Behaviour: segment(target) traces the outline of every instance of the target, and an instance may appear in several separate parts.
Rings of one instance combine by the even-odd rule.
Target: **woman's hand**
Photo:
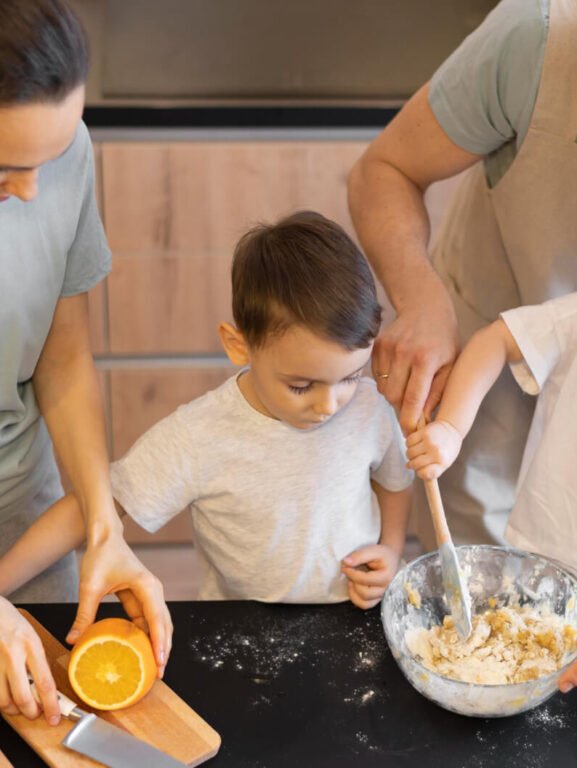
[[[376,605],[381,599],[388,585],[394,576],[398,568],[401,555],[382,543],[359,548],[343,559],[341,569],[348,579],[348,589],[351,602],[363,609],[368,609]]]
[[[163,588],[160,580],[141,563],[119,533],[97,544],[88,545],[81,564],[78,612],[72,627],[66,639],[70,644],[74,644],[82,632],[94,621],[99,604],[105,595],[116,594],[130,619],[144,630],[149,632],[158,668],[159,678],[163,673],[171,650],[173,626],[164,598]]]
[[[60,710],[55,683],[52,676],[41,641],[30,624],[10,602],[0,596],[0,711],[7,715],[21,714],[30,719],[36,719],[42,710],[49,725],[57,725],[60,720]],[[40,706],[33,696],[28,678],[28,671],[33,679],[40,702]]]

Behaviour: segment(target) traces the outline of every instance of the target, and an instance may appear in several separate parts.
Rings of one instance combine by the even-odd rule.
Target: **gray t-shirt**
[[[440,67],[431,79],[429,103],[441,127],[456,144],[467,151],[488,157],[485,164],[489,185],[494,186],[510,165],[527,133],[536,100],[542,71],[549,20],[549,0],[502,0],[483,22]]]
[[[191,508],[194,539],[203,573],[199,599],[254,599],[269,602],[336,602],[348,599],[346,578],[340,573],[340,559],[359,547],[379,542],[381,514],[370,484],[371,478],[390,491],[401,491],[412,482],[412,473],[405,467],[404,441],[393,411],[368,378],[362,378],[350,403],[316,430],[303,431],[259,413],[248,404],[241,393],[235,376],[213,391],[181,407],[144,434],[121,460],[112,464],[111,475],[114,496],[134,520],[148,531],[156,531],[189,504]]]
[[[98,213],[94,193],[94,174],[92,148],[86,126],[81,122],[72,144],[64,154],[40,168],[38,196],[33,200],[25,203],[13,197],[0,204],[0,263],[2,271],[0,282],[0,522],[12,516],[38,491],[52,462],[50,441],[36,402],[31,379],[50,328],[55,307],[60,298],[84,292],[103,279],[110,269],[110,254]]]

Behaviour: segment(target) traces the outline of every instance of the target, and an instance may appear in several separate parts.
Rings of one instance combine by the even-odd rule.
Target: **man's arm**
[[[463,150],[451,141],[437,121],[428,101],[428,85],[424,85],[406,104],[400,112],[371,144],[350,173],[348,188],[350,212],[360,241],[397,314],[396,320],[383,330],[375,347],[373,367],[376,372],[389,374],[389,378],[377,380],[386,399],[400,412],[401,426],[406,434],[414,430],[423,409],[428,415],[438,403],[458,350],[458,339],[452,303],[440,279],[430,264],[427,253],[430,224],[423,197],[430,184],[457,174],[480,160],[480,156]]]
[[[462,442],[472,425],[483,399],[498,377],[505,364],[522,360],[523,356],[505,322],[501,318],[475,333],[465,347],[452,370],[435,421],[409,435],[406,442],[410,468],[416,471],[422,479],[431,479],[437,477],[452,464],[459,452]]]

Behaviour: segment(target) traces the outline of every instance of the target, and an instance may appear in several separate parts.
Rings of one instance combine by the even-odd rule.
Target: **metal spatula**
[[[436,539],[441,563],[442,580],[450,610],[458,633],[463,641],[468,638],[472,630],[471,615],[471,600],[459,563],[457,555],[446,520],[437,480],[424,480],[426,493],[435,530]]]
[[[468,638],[472,630],[471,615],[471,599],[463,576],[447,522],[437,479],[423,481],[434,527],[441,565],[442,580],[450,611],[460,638],[464,641]],[[423,416],[419,422],[419,429],[426,424]]]

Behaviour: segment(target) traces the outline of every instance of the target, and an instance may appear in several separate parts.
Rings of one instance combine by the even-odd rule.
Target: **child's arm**
[[[349,582],[349,597],[354,604],[361,608],[367,609],[372,607],[380,601],[389,583],[397,571],[405,543],[407,525],[410,507],[411,487],[399,492],[388,491],[372,480],[371,484],[377,497],[381,513],[381,535],[378,544],[363,547],[353,552],[342,560],[342,572],[346,575]]]
[[[436,478],[451,465],[459,453],[462,441],[470,429],[483,399],[498,377],[505,364],[522,360],[523,356],[505,322],[501,318],[474,334],[457,360],[449,378],[435,421],[409,435],[406,442],[409,465],[423,479]]]
[[[11,593],[84,542],[85,532],[83,517],[74,495],[69,493],[44,512],[0,559],[0,594],[5,596]]]
[[[65,496],[45,511],[0,559],[0,595],[8,595],[84,542],[85,538],[84,519],[75,495],[71,493]],[[158,578],[147,570],[132,551],[123,553],[122,562],[111,563],[111,588],[109,594],[116,594],[129,618],[147,632],[149,628],[145,616],[154,617],[156,632],[162,631],[162,643],[156,642],[165,650],[157,660],[161,677],[172,646],[172,622],[164,598],[162,585]],[[66,640],[73,644],[79,635],[71,631]],[[125,516],[125,510],[115,501],[118,516]],[[155,639],[151,629],[151,638],[154,646]],[[84,588],[81,579],[80,590]]]

